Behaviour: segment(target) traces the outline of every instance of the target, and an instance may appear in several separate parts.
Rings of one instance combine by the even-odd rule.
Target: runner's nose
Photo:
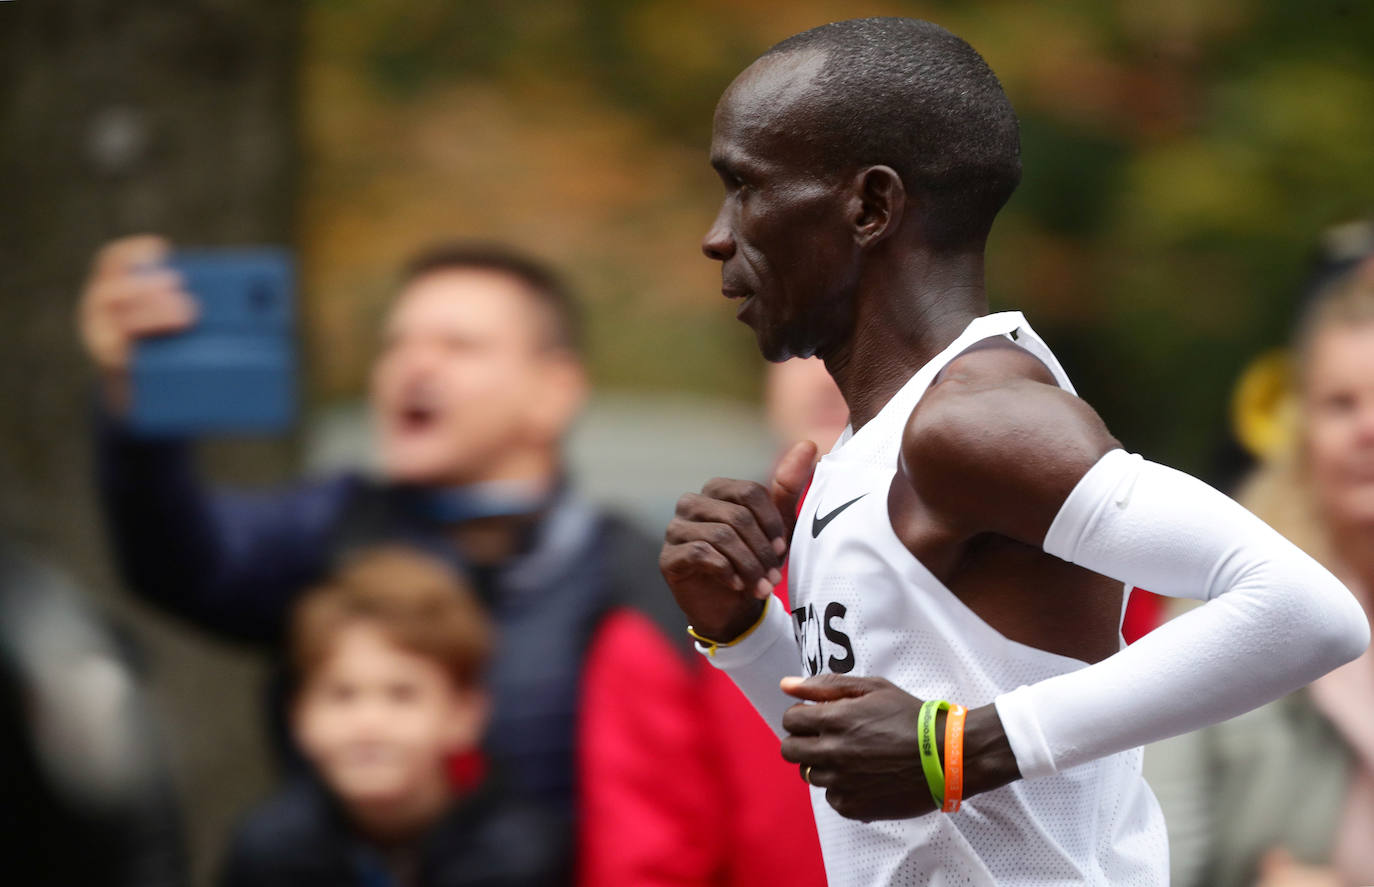
[[[708,258],[718,261],[724,262],[733,256],[735,252],[735,244],[725,219],[724,206],[721,211],[704,237],[702,243],[702,251]]]

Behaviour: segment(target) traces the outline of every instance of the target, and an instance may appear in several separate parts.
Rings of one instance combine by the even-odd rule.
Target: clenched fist
[[[781,567],[786,557],[798,503],[813,469],[817,450],[814,444],[806,440],[795,445],[782,459],[768,488],[756,482],[718,478],[708,482],[699,494],[688,493],[678,501],[675,518],[669,523],[660,559],[660,568],[681,609],[698,635],[723,642],[734,639],[755,623],[767,598],[781,578]]]

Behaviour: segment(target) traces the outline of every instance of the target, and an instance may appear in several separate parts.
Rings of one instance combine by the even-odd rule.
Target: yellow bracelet
[[[735,638],[727,642],[716,642],[697,633],[691,625],[687,626],[687,633],[704,648],[708,656],[714,657],[717,649],[737,645],[750,636],[763,622],[773,597],[771,594],[757,620],[745,631]]]

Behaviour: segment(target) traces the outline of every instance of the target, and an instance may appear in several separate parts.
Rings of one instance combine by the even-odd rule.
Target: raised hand
[[[813,470],[817,450],[815,444],[805,440],[793,446],[780,461],[770,486],[748,481],[717,478],[708,482],[699,494],[688,493],[679,500],[674,518],[668,526],[659,566],[681,609],[698,634],[714,640],[729,641],[743,633],[758,617],[764,602],[781,579],[781,567],[786,557],[798,503]]]
[[[133,343],[143,337],[177,332],[190,326],[195,321],[195,302],[181,289],[181,281],[175,272],[158,266],[169,253],[169,243],[160,237],[143,235],[115,240],[104,246],[97,255],[80,299],[78,325],[82,344],[101,377],[108,406],[118,412],[123,410],[127,402],[126,375]]]

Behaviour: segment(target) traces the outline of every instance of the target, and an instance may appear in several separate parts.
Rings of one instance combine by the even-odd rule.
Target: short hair
[[[583,351],[581,310],[576,296],[560,275],[544,262],[503,245],[484,242],[455,240],[432,244],[414,254],[402,264],[399,286],[403,288],[418,279],[433,273],[471,270],[492,272],[507,275],[520,283],[536,304],[549,317],[549,345],[577,354]]]
[[[926,196],[922,208],[927,241],[937,248],[960,248],[985,241],[995,217],[1021,180],[1019,121],[997,78],[982,57],[964,40],[932,22],[907,18],[877,17],[829,23],[790,37],[771,48],[764,56],[807,50],[823,51],[826,59],[815,81],[820,91],[819,101],[808,109],[822,161],[831,172],[866,165],[888,165],[897,172],[908,190]]]
[[[360,622],[377,626],[394,645],[440,664],[458,688],[477,686],[494,642],[490,619],[465,579],[439,559],[403,546],[391,545],[364,550],[348,560],[321,584],[306,593],[294,610],[291,628],[291,652],[297,686],[302,686],[329,656],[341,631]]]

